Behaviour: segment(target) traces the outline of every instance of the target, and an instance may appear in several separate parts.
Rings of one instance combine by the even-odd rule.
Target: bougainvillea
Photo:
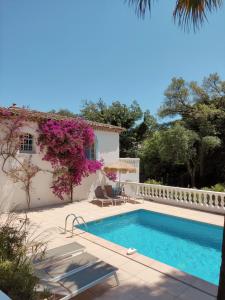
[[[73,198],[73,187],[79,185],[84,177],[87,177],[89,174],[94,173],[102,167],[102,163],[98,161],[87,160],[85,153],[85,150],[94,143],[94,131],[85,121],[79,118],[74,119],[52,120],[43,121],[39,125],[39,136],[38,143],[42,152],[44,153],[43,159],[50,162],[54,170],[53,183],[52,185],[53,193],[61,199],[63,199],[65,195],[70,195],[71,202]]]
[[[114,172],[105,172],[106,177],[110,180],[115,182],[117,179],[117,174]]]

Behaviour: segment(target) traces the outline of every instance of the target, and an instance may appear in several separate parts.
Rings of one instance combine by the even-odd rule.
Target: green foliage
[[[161,185],[162,183],[163,182],[159,181],[153,179],[149,179],[147,180],[143,183],[150,184]]]
[[[213,186],[213,190],[217,192],[225,192],[225,185],[221,183],[218,183]]]
[[[44,243],[40,242],[34,237],[29,238],[28,233],[29,227],[27,217],[23,220],[18,218],[14,215],[10,214],[6,220],[0,220],[0,290],[7,294],[11,299],[16,300],[26,299],[27,300],[34,300],[41,299],[41,296],[36,291],[35,287],[38,282],[38,278],[34,274],[32,264],[32,259],[37,256],[40,256],[44,254],[45,247]]]
[[[0,262],[0,286],[2,291],[10,296],[14,300],[28,299],[27,300],[33,299],[37,299],[36,291],[35,290],[35,286],[38,282],[37,278],[33,274],[30,262],[24,261],[19,263],[15,260],[4,260]]]
[[[142,118],[143,114],[141,109],[139,105],[136,101],[133,101],[131,105],[129,106],[118,101],[114,101],[111,105],[107,106],[107,104],[101,99],[95,103],[91,101],[85,101],[83,107],[81,110],[81,116],[85,117],[88,120],[105,123],[129,129],[135,126],[136,122]]]
[[[186,165],[190,175],[192,177],[194,176],[193,171],[193,164],[197,159],[197,154],[196,150],[194,146],[198,141],[199,137],[194,131],[189,130],[185,128],[180,124],[176,124],[171,127],[167,129],[156,132],[153,136],[147,139],[146,140],[143,147],[141,151],[141,156],[143,160],[158,159],[159,163],[166,163],[170,165]]]
[[[168,87],[164,93],[165,97],[165,99],[164,103],[160,108],[158,113],[160,117],[172,116],[176,116],[179,114],[183,116],[184,116],[191,111],[190,91],[188,87],[183,78],[172,78],[171,84]]]
[[[217,192],[225,192],[225,184],[221,183],[219,183],[215,184],[216,185],[209,187],[211,188],[207,187],[203,187],[202,190],[209,190]]]
[[[221,140],[216,136],[206,136],[202,138],[202,146],[205,153],[209,152],[210,150],[215,149],[215,148],[220,146],[221,144]]]
[[[17,228],[13,226],[9,226],[8,222],[0,228],[0,256],[2,260],[15,260],[19,255],[23,255],[23,241],[26,233],[23,231],[18,230]]]
[[[65,116],[71,118],[69,117],[74,117],[78,116],[69,110],[67,109],[60,109],[57,111],[53,109],[54,110],[49,111],[49,113],[59,114],[60,115]]]
[[[163,104],[159,110],[159,117],[177,117],[176,121],[164,124],[153,134],[148,137],[142,144],[140,150],[142,178],[163,178],[163,182],[168,183],[168,178],[174,177],[172,184],[185,186],[190,185],[199,187],[210,184],[212,185],[219,181],[223,181],[225,176],[225,130],[225,81],[222,81],[217,74],[212,74],[205,78],[201,85],[193,81],[189,83],[182,78],[173,78],[170,85],[165,92],[165,99]]]
[[[197,154],[194,145],[198,140],[198,135],[193,131],[187,129],[179,124],[176,124],[170,128],[166,130],[162,131],[161,136],[159,151],[159,153],[161,160],[178,164],[186,164],[190,160],[195,160]]]
[[[100,122],[122,127],[126,129],[120,136],[120,157],[136,157],[139,145],[142,140],[147,136],[158,126],[155,119],[148,110],[143,113],[139,105],[136,101],[133,101],[130,106],[123,104],[118,101],[114,101],[111,105],[107,105],[101,98],[99,101],[95,103],[91,101],[85,101],[83,107],[81,110],[81,116],[91,121]]]

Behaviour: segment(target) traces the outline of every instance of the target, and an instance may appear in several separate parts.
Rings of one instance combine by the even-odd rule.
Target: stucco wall
[[[119,158],[119,135],[118,133],[110,132],[99,131],[95,131],[95,133],[97,140],[97,158],[98,160],[103,159],[105,163],[113,162]]]
[[[122,173],[120,177],[121,181],[127,181],[140,183],[139,182],[140,165],[140,159],[138,158],[120,158],[120,160],[129,164],[133,166],[136,170],[136,172],[130,173]]]
[[[36,143],[35,144],[35,152],[31,156],[31,161],[42,170],[32,179],[31,198],[31,208],[62,203],[52,192],[50,187],[52,180],[51,167],[50,163],[42,160],[42,155]],[[9,178],[0,170],[0,210],[23,209],[27,207],[25,194],[20,183],[13,183],[11,179]],[[119,157],[119,134],[114,132],[109,132],[97,130],[95,134],[97,138],[97,159],[102,159],[106,162],[116,161]],[[105,179],[101,171],[91,175],[87,178],[84,178],[81,185],[75,188],[74,193],[74,201],[78,200],[89,199],[93,198],[93,192],[96,186],[102,183]],[[36,140],[37,138],[37,125],[34,123],[30,123],[27,127],[23,128],[23,132],[32,134]],[[26,154],[18,153],[18,157],[22,160],[31,154]],[[68,200],[64,200],[64,202],[68,202]]]

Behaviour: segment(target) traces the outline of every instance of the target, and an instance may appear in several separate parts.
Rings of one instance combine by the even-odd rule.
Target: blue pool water
[[[158,213],[152,212],[145,210],[136,210],[136,211],[107,218],[92,222],[87,223],[88,227],[87,231],[98,236],[127,248],[131,247],[136,248],[139,253],[167,264],[190,274],[198,277],[214,284],[218,284],[219,272],[221,257],[222,233],[222,227],[216,226]],[[81,224],[80,228],[85,229]]]

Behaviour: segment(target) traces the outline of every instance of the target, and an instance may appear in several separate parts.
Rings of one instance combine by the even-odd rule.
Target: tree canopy
[[[158,150],[154,152],[158,158],[158,163],[163,166],[161,174],[153,174],[144,168],[145,173],[143,178],[152,177],[155,179],[162,179],[168,183],[168,177],[175,178],[174,173],[174,169],[181,175],[171,184],[180,185],[185,185],[189,184],[193,186],[201,187],[207,184],[211,185],[221,181],[224,182],[225,176],[225,172],[218,171],[221,167],[221,162],[225,163],[225,157],[224,153],[225,139],[224,129],[225,121],[225,81],[221,80],[218,74],[211,74],[204,79],[200,85],[196,82],[187,82],[182,78],[172,78],[171,83],[165,91],[165,99],[159,110],[159,115],[162,119],[166,117],[176,117],[176,120],[160,126],[162,127],[152,136],[148,137],[142,145],[140,152],[144,165],[148,157],[152,157],[152,148],[150,151],[148,145],[157,145]],[[165,161],[167,164],[166,172],[168,176],[165,176]],[[153,142],[158,135],[158,143]],[[151,161],[154,165],[155,158]],[[214,157],[215,153],[217,155],[216,160]],[[186,178],[189,173],[189,180]],[[181,165],[186,168],[181,169]],[[213,164],[209,163],[213,161]],[[151,158],[148,165],[150,164]]]
[[[129,106],[118,101],[114,101],[109,105],[100,98],[97,102],[89,101],[85,101],[79,115],[88,120],[124,127],[126,130],[120,135],[120,157],[141,157],[141,172],[140,177],[143,182],[149,179],[160,180],[163,184],[182,186],[192,186],[199,187],[210,186],[225,180],[225,82],[215,73],[203,78],[201,84],[195,81],[187,82],[183,77],[173,78],[164,93],[164,100],[158,111],[158,116],[162,119],[159,124],[156,119],[148,110],[143,111],[137,101],[133,101]],[[76,115],[66,109],[61,109],[57,113],[69,116],[69,117]]]
[[[135,100],[129,105],[123,104],[119,101],[114,101],[111,105],[107,105],[101,98],[96,103],[91,101],[85,101],[81,110],[81,116],[89,120],[97,122],[106,123],[113,125],[122,127],[126,129],[120,136],[120,157],[136,157],[137,155],[139,145],[142,140],[151,133],[152,130],[157,126],[156,119],[151,115],[149,111],[142,111],[139,104]]]

